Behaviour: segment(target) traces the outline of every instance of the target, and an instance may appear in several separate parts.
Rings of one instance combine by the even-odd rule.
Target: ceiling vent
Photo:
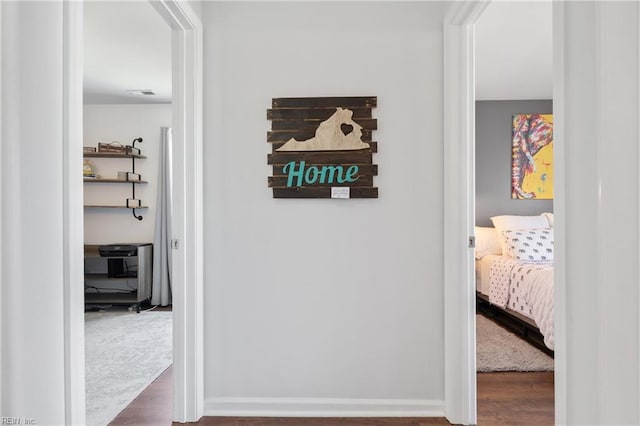
[[[155,95],[155,91],[154,93],[151,89],[140,89],[136,90],[126,90],[126,92],[132,95],[141,95],[148,96]]]

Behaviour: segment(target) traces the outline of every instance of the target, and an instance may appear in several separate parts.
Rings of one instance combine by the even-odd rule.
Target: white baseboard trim
[[[205,399],[204,416],[236,416],[259,417],[444,417],[444,400],[404,399],[350,399],[328,398],[254,398],[220,397]]]

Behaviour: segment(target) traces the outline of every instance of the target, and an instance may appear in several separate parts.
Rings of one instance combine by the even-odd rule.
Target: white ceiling
[[[84,29],[85,56],[84,85],[84,99],[87,104],[148,103],[171,103],[171,32],[169,27],[147,1],[90,1],[84,3],[85,24]],[[490,2],[476,25],[476,100],[535,99],[552,99],[552,1],[497,1]],[[156,96],[132,95],[126,90],[152,89]]]
[[[84,103],[92,104],[171,103],[171,31],[168,25],[148,1],[89,1],[84,3]],[[149,96],[129,94],[126,90],[150,89],[157,94]]]
[[[535,2],[517,1],[493,1],[487,7],[476,25],[475,33],[476,39],[476,100],[552,99],[553,78],[552,63],[552,3],[548,0]]]

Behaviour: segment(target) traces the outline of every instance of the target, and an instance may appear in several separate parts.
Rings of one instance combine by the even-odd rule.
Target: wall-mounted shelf
[[[137,180],[130,180],[110,178],[106,178],[84,177],[84,183],[94,182],[103,183],[120,183],[131,184],[131,199],[127,199],[126,205],[85,205],[85,208],[105,208],[114,209],[123,208],[130,209],[134,217],[138,220],[143,220],[142,216],[136,214],[136,209],[146,209],[147,206],[129,207],[128,204],[138,204],[140,201],[136,199],[136,184],[148,183],[147,181]],[[123,152],[83,152],[83,158],[104,158],[131,159],[131,173],[135,175],[135,159],[144,159],[147,157],[140,154],[135,154]],[[135,147],[135,143],[144,141],[140,136],[133,140],[131,145],[126,145],[126,150],[130,152],[141,152]],[[95,174],[93,169],[91,175],[92,176]],[[126,173],[127,178],[130,173]]]
[[[88,208],[101,208],[128,209],[145,209],[149,207],[147,206],[133,207],[128,207],[124,205],[86,205],[83,207]]]
[[[136,184],[145,184],[149,182],[147,181],[130,181],[119,179],[114,179],[92,178],[84,178],[84,182],[110,183],[115,183]]]
[[[136,154],[129,154],[111,153],[97,152],[95,153],[85,153],[82,155],[86,158],[131,158],[144,159],[148,157],[142,155]]]

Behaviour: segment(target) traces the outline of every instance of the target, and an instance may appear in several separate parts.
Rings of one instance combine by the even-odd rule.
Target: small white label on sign
[[[349,199],[350,197],[350,187],[331,187],[331,198],[340,199]]]

